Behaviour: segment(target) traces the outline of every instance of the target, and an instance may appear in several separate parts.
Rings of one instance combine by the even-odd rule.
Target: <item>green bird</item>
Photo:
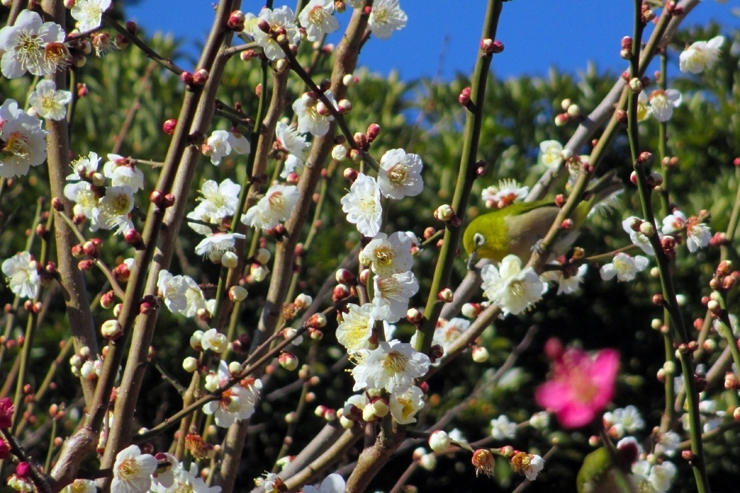
[[[546,200],[531,202],[519,202],[481,215],[473,219],[464,232],[463,245],[469,256],[468,267],[472,268],[479,258],[488,258],[500,263],[506,255],[515,254],[526,264],[534,248],[545,237],[560,210],[553,200]],[[567,234],[561,235],[551,251],[557,256],[565,253],[579,235],[579,229],[585,221],[593,207],[622,189],[624,184],[616,177],[616,172],[611,171],[599,179],[586,194],[586,198],[577,207],[572,217],[573,227]]]
[[[637,459],[639,452],[633,443],[610,452],[606,447],[602,447],[588,454],[585,458],[581,468],[577,475],[577,493],[637,493],[630,471],[631,464]]]

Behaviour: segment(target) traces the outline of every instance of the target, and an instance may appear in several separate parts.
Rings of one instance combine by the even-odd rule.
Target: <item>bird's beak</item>
[[[478,251],[478,247],[476,246],[470,256],[467,263],[467,267],[469,271],[471,271],[475,270],[475,266],[479,258],[477,251]]]

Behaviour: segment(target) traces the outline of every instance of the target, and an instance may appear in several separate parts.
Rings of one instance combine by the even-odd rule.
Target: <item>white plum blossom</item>
[[[105,196],[100,199],[98,204],[99,212],[99,227],[106,229],[112,229],[116,228],[116,234],[125,232],[133,228],[133,224],[128,215],[133,209],[134,205],[133,190],[127,186],[111,186],[106,188]]]
[[[320,41],[323,35],[331,33],[335,31],[339,28],[339,21],[333,16],[335,5],[333,0],[310,0],[299,14],[299,20],[301,24],[306,30],[306,36],[308,40],[313,42]]]
[[[446,351],[457,338],[468,329],[471,323],[470,321],[465,319],[456,317],[449,320],[439,319],[439,321],[442,325],[437,327],[434,332],[433,337],[432,344],[441,346]],[[415,332],[411,339],[411,344],[415,345],[416,341],[416,334]]]
[[[547,168],[554,169],[558,168],[563,162],[563,147],[560,142],[553,140],[547,140],[540,143],[540,147],[539,162],[547,167]]]
[[[306,150],[311,146],[306,141],[305,135],[301,135],[295,125],[288,125],[282,122],[277,122],[275,133],[276,139],[276,146],[281,150],[288,153],[284,164],[284,168],[280,176],[285,179],[291,172],[298,172],[303,168],[306,158]]]
[[[67,184],[64,189],[64,196],[70,200],[75,202],[73,209],[74,215],[82,215],[91,221],[90,230],[95,231],[99,228],[100,210],[98,206],[98,197],[91,184],[85,181],[80,181]]]
[[[112,186],[128,186],[135,192],[144,188],[144,176],[142,171],[135,166],[131,160],[116,154],[107,154],[108,161],[104,162],[103,170],[104,176],[111,180]]]
[[[516,436],[517,424],[510,421],[506,415],[502,415],[491,421],[491,436],[496,440],[514,439]]]
[[[233,128],[228,131],[228,135],[227,139],[231,147],[234,152],[240,155],[245,155],[251,153],[251,144],[249,140],[242,134],[235,129]]]
[[[613,411],[604,413],[603,418],[605,427],[611,432],[611,427],[617,434],[617,436],[622,436],[626,433],[632,434],[644,428],[645,423],[636,407],[632,405],[629,405],[624,408],[618,408]]]
[[[196,245],[195,252],[200,255],[207,255],[213,253],[222,253],[233,249],[235,244],[236,239],[245,239],[245,235],[237,233],[215,233],[209,235]]]
[[[342,209],[347,215],[348,222],[356,225],[359,232],[365,236],[372,237],[376,236],[379,232],[382,218],[381,194],[379,186],[374,178],[360,173],[355,181],[352,185],[348,194],[341,198]]]
[[[494,186],[490,186],[483,190],[481,195],[487,207],[491,208],[496,207],[500,209],[509,205],[515,202],[524,200],[528,194],[529,190],[528,186],[522,186],[514,180],[510,179],[499,180],[498,187]]]
[[[184,492],[193,493],[218,493],[222,490],[220,486],[209,487],[198,473],[198,468],[195,463],[191,463],[189,471],[185,469],[182,463],[177,463],[170,472],[172,473],[172,481],[167,487],[165,484],[152,482],[151,493],[180,493]]]
[[[212,180],[205,181],[201,187],[202,198],[199,197],[200,203],[195,209],[204,211],[215,225],[215,220],[235,215],[238,205],[238,201],[241,190],[241,185],[235,183],[227,178],[219,184]]]
[[[689,72],[695,74],[701,73],[704,69],[712,67],[719,57],[719,50],[724,42],[724,37],[720,35],[715,37],[708,41],[696,41],[680,54],[679,61],[679,67],[682,72]]]
[[[90,151],[87,156],[83,155],[79,156],[76,160],[72,161],[70,165],[75,172],[65,177],[67,181],[78,181],[82,179],[79,172],[82,172],[84,176],[88,178],[97,171],[100,159],[97,154],[97,153]]]
[[[532,454],[526,454],[526,459],[521,463],[522,471],[524,475],[528,480],[533,481],[537,480],[538,475],[542,470],[544,468],[545,462],[541,456]]]
[[[227,428],[237,420],[247,419],[254,413],[259,394],[262,387],[262,382],[258,379],[246,378],[224,391],[217,400],[206,403],[203,407],[204,414],[214,414],[216,426]],[[227,363],[221,359],[219,366],[218,374],[220,387],[225,386],[231,377],[229,372]]]
[[[158,462],[156,458],[149,454],[143,454],[138,446],[134,445],[130,446],[120,451],[116,456],[116,460],[113,469],[113,478],[110,489],[112,493],[143,493],[149,490],[151,482],[151,475],[156,470]]]
[[[229,132],[225,130],[214,130],[202,147],[202,153],[210,158],[213,165],[219,165],[223,157],[227,156],[231,153],[232,149],[229,139]]]
[[[7,278],[8,285],[13,293],[22,298],[34,299],[38,293],[40,282],[40,277],[38,273],[38,265],[29,252],[21,252],[3,261],[2,266],[2,271]]]
[[[297,129],[298,133],[310,133],[317,137],[323,136],[328,132],[331,122],[334,118],[326,108],[320,111],[321,107],[324,106],[314,94],[310,93],[304,93],[293,103],[292,107],[298,120]],[[332,92],[325,90],[324,95],[336,109],[337,104]]]
[[[650,242],[649,238],[639,231],[635,231],[631,225],[637,221],[642,221],[641,219],[635,216],[630,216],[622,221],[623,230],[628,233],[633,244],[639,247],[642,251],[648,255],[654,255],[654,250]]]
[[[645,91],[639,92],[637,103],[637,118],[638,122],[646,121],[650,116],[652,112],[652,108],[649,102],[648,96]]]
[[[22,10],[13,26],[6,26],[0,30],[0,51],[2,58],[0,62],[2,74],[9,79],[20,78],[27,71],[33,75],[40,76],[52,74],[65,63],[68,57],[68,51],[64,46],[65,32],[61,26],[52,22],[44,23],[38,13],[31,10]]]
[[[303,487],[303,493],[345,493],[346,486],[344,480],[341,475],[335,473],[327,476],[322,482],[319,488],[309,485]]]
[[[363,351],[355,354],[355,358],[358,363],[351,372],[355,380],[354,391],[365,389],[386,389],[390,394],[398,395],[407,391],[412,385],[414,379],[424,376],[429,369],[430,363],[429,357],[425,354],[417,351],[408,343],[403,343],[398,340],[392,340],[388,342],[380,342],[376,349]]]
[[[36,117],[28,114],[19,108],[15,100],[7,99],[0,108],[0,177],[7,178],[26,175],[31,166],[37,166],[43,163],[46,158],[46,144],[45,137],[47,132],[41,129],[42,121]]]
[[[415,154],[408,154],[402,149],[393,149],[388,151],[381,157],[377,181],[383,196],[388,197],[395,200],[399,200],[407,196],[415,196],[420,194],[423,189],[423,181],[421,177],[421,172],[423,168],[423,164],[421,158]]]
[[[574,293],[578,291],[585,275],[588,269],[588,264],[582,264],[574,274],[566,275],[562,269],[547,271],[540,275],[540,279],[544,282],[556,281],[559,285],[557,295]]]
[[[403,393],[397,393],[391,396],[389,402],[391,415],[398,424],[411,424],[417,422],[415,417],[419,410],[423,408],[425,404],[423,391],[418,386],[412,386]]]
[[[70,12],[72,17],[77,21],[76,26],[79,31],[83,32],[95,29],[101,25],[103,13],[111,7],[111,0],[75,0],[74,4]]]
[[[665,122],[669,120],[673,113],[673,109],[679,107],[682,101],[682,96],[680,92],[674,89],[660,90],[661,89],[651,92],[649,99],[649,103],[652,115],[660,122]]]
[[[675,210],[674,212],[663,219],[662,233],[667,235],[682,231],[686,228],[687,220],[685,215],[681,211]]]
[[[413,266],[413,257],[411,253],[411,249],[414,244],[413,240],[406,234],[401,232],[397,232],[390,235],[390,237],[383,233],[379,233],[371,242],[366,245],[360,253],[359,258],[360,262],[364,265],[370,265],[373,272],[380,276],[387,276],[397,273],[409,271]]]
[[[672,462],[666,461],[660,464],[654,465],[645,460],[635,462],[632,466],[632,471],[633,475],[631,481],[640,492],[657,493],[665,493],[670,489],[672,481],[677,472],[677,468]]]
[[[693,216],[687,219],[681,211],[675,210],[673,213],[663,219],[662,233],[669,234],[685,231],[686,235],[686,241],[689,251],[693,253],[700,248],[706,247],[711,239],[711,231],[707,225],[699,221],[697,217]]]
[[[174,313],[179,313],[187,317],[192,317],[196,315],[199,309],[206,308],[206,302],[202,291],[196,282],[188,276],[179,275],[175,276],[163,268],[158,275],[157,287],[163,298],[168,309]]]
[[[294,21],[295,16],[292,10],[286,6],[275,9],[263,8],[259,15],[259,20],[264,20],[269,24],[271,32],[280,28],[284,29],[287,40],[289,44],[294,45],[300,41],[300,32]],[[284,58],[285,54],[280,46],[274,38],[257,27],[251,31],[255,41],[263,50],[265,55],[269,60],[273,61]]]
[[[221,333],[219,333],[217,329],[213,328],[203,333],[201,337],[201,343],[203,350],[208,350],[218,354],[220,354],[226,350],[228,345],[228,341],[225,335]]]
[[[543,294],[547,291],[548,285],[540,279],[530,266],[522,270],[521,259],[514,255],[508,255],[503,259],[498,268],[491,264],[484,266],[481,272],[483,283],[484,294],[491,302],[499,305],[505,315],[510,313],[515,314],[521,313],[531,305],[541,299]]]
[[[380,39],[389,39],[394,31],[403,29],[406,25],[408,20],[406,13],[400,7],[399,0],[376,0],[373,5],[370,17],[368,21],[368,25],[371,32]]]
[[[372,302],[373,307],[372,316],[377,320],[382,320],[392,323],[396,322],[406,316],[406,312],[408,308],[409,299],[417,293],[419,289],[419,285],[417,280],[412,272],[408,271],[409,272],[397,273],[387,277],[376,276],[374,279],[374,296]]]
[[[45,79],[39,82],[34,90],[29,97],[29,103],[38,114],[43,118],[57,121],[62,120],[66,117],[66,106],[72,99],[72,95],[70,91],[62,90],[56,90],[56,85],[54,81]]]
[[[372,304],[368,303],[360,306],[348,302],[347,306],[348,312],[342,314],[342,322],[338,324],[336,331],[337,341],[345,347],[350,352],[354,352],[371,347],[370,339],[375,321],[371,314],[373,308]]]
[[[681,437],[678,433],[671,431],[667,431],[667,432],[659,434],[656,440],[655,447],[655,455],[664,454],[671,457],[674,456],[681,441]]]
[[[241,220],[245,225],[266,230],[274,229],[281,222],[287,219],[295,208],[300,196],[297,186],[276,184],[269,188],[263,197],[242,216]]]
[[[178,461],[175,456],[169,453],[164,453],[162,454],[158,454],[158,459],[160,462],[165,461],[170,465],[163,467],[158,465],[157,469],[152,475],[152,482],[149,490],[153,493],[163,493],[173,486],[175,479],[175,474],[177,470],[181,465]],[[190,357],[197,365],[197,359],[192,357]]]
[[[70,484],[61,490],[61,493],[96,493],[97,489],[93,480],[76,479]]]
[[[611,263],[603,265],[600,270],[600,275],[603,280],[609,280],[616,276],[619,281],[630,281],[634,279],[637,273],[645,269],[649,262],[648,258],[638,255],[633,257],[624,253],[617,253],[614,257]]]

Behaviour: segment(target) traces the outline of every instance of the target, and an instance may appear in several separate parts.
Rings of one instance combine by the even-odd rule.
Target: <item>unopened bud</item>
[[[488,361],[489,357],[489,353],[485,347],[479,346],[474,346],[472,352],[472,358],[474,362],[479,363],[484,363]]]
[[[191,356],[185,358],[182,365],[186,372],[192,373],[195,372],[198,368],[198,362],[197,358]]]
[[[455,214],[451,206],[447,204],[443,204],[438,207],[434,212],[434,218],[440,221],[445,222],[450,221]]]
[[[122,335],[123,329],[120,323],[116,319],[112,319],[104,322],[101,326],[101,335],[105,338],[111,340],[118,338]]]
[[[289,371],[294,371],[297,367],[299,362],[297,357],[290,353],[284,352],[279,355],[279,364],[284,368]]]

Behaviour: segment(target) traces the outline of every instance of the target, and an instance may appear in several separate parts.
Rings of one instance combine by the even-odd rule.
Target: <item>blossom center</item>
[[[383,369],[396,374],[404,372],[407,364],[409,360],[408,357],[401,353],[396,351],[391,351],[386,357],[382,364]]]
[[[382,266],[388,266],[392,263],[394,256],[393,250],[386,246],[381,246],[376,249],[374,253],[378,264]]]
[[[308,16],[309,22],[316,25],[320,25],[324,22],[328,15],[328,13],[320,6],[313,7]]]
[[[401,405],[402,409],[402,417],[405,419],[414,414],[415,410],[411,399],[404,397],[398,397],[397,400]]]
[[[399,163],[389,169],[387,173],[390,182],[395,186],[400,186],[406,181],[408,176],[408,172],[406,168],[403,164]]]
[[[277,191],[269,195],[268,200],[269,203],[272,208],[279,208],[283,206],[285,201],[284,202],[283,192]]]
[[[31,35],[27,33],[23,33],[18,37],[18,42],[15,48],[15,52],[18,60],[23,67],[25,67],[37,65],[44,51],[43,44],[44,42],[42,38],[36,35]]]
[[[519,280],[515,280],[510,282],[509,287],[509,292],[515,297],[519,297],[524,296],[526,292],[526,288],[524,282]]]
[[[125,481],[129,481],[133,479],[137,476],[138,470],[138,466],[136,461],[133,457],[125,460],[118,467],[118,474],[121,479]]]
[[[384,298],[400,298],[400,287],[398,283],[395,279],[391,277],[392,278],[378,278],[377,284],[380,295]]]
[[[373,13],[374,21],[378,24],[383,24],[389,22],[390,18],[390,12],[385,8],[381,8],[377,9],[373,9]]]
[[[61,66],[65,66],[68,59],[68,53],[66,48],[63,43],[55,42],[47,43],[44,53],[44,59],[49,68],[55,70]]]
[[[598,388],[589,377],[588,372],[581,370],[570,373],[569,377],[570,381],[570,387],[573,391],[574,398],[583,403],[590,403],[598,393]]]
[[[10,153],[16,156],[24,158],[30,154],[30,140],[28,136],[19,132],[15,132],[10,134],[8,139],[6,140],[4,148],[2,150]]]
[[[123,194],[118,194],[120,195],[116,195],[110,203],[110,212],[114,215],[123,215],[128,213],[130,209],[130,201],[127,195]]]

